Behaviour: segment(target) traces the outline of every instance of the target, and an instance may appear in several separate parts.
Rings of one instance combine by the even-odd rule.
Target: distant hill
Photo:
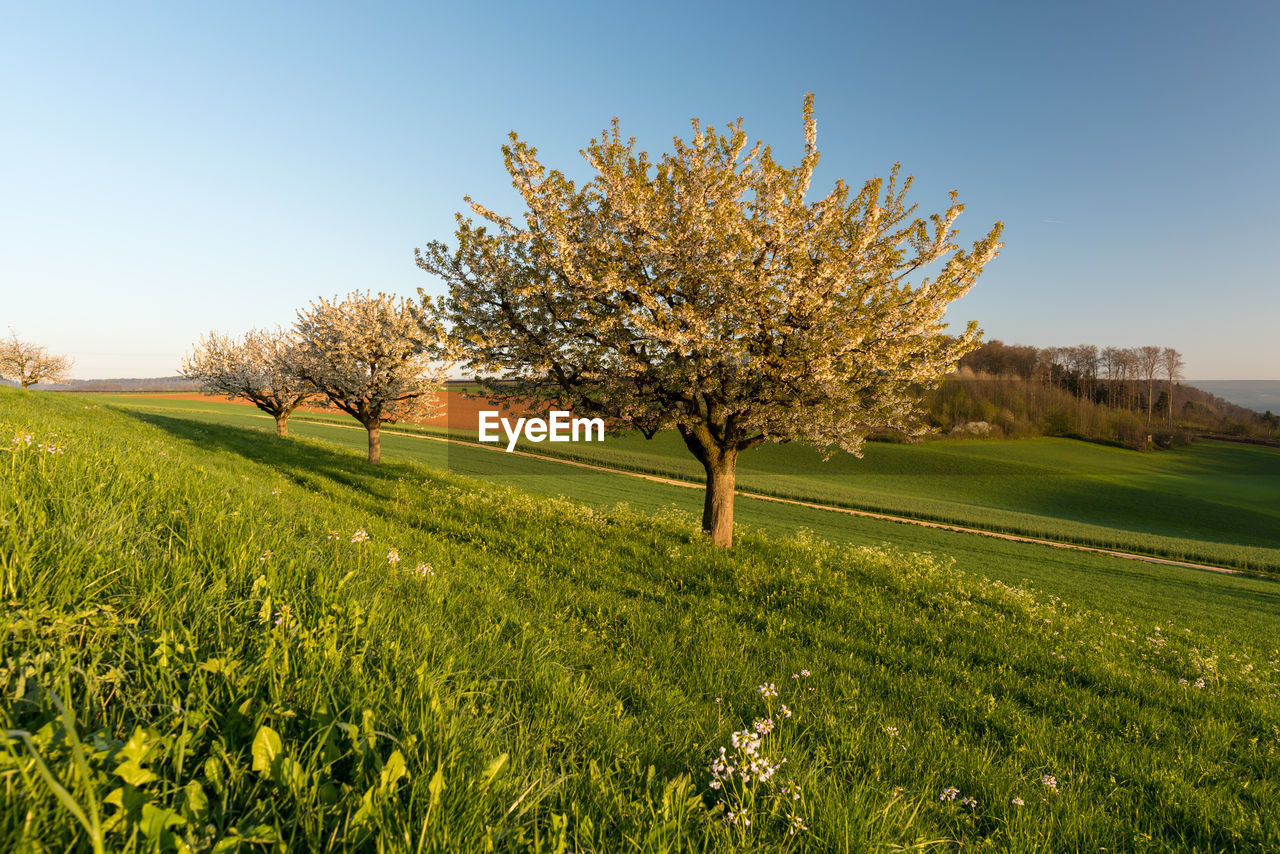
[[[78,379],[55,385],[47,384],[36,384],[32,389],[46,391],[75,392],[193,392],[199,390],[199,383],[180,376],[169,377],[92,379],[86,380]],[[472,384],[475,380],[459,379],[448,379],[445,384],[451,386]],[[0,385],[17,387],[16,383],[0,379]]]
[[[137,378],[119,378],[84,380],[72,380],[66,383],[55,385],[37,384],[34,388],[42,390],[78,392],[117,392],[121,391],[140,392],[188,392],[198,390],[198,383],[179,376],[169,377]]]
[[[1237,405],[1260,412],[1280,413],[1280,380],[1197,380],[1190,384]]]

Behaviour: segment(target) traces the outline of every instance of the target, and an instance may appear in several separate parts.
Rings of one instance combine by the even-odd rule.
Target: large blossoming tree
[[[46,347],[22,340],[11,330],[9,338],[0,340],[0,377],[19,383],[24,390],[37,383],[61,383],[69,379],[73,361],[68,357],[50,354]]]
[[[331,404],[355,418],[368,432],[368,462],[376,465],[381,461],[380,425],[410,418],[427,418],[436,414],[444,404],[440,390],[446,366],[438,360],[445,334],[435,305],[386,295],[355,292],[342,299],[319,299],[299,314],[295,328],[300,337],[300,373],[327,397]]]
[[[760,143],[751,146],[739,120],[721,132],[693,121],[693,135],[656,160],[621,135],[617,121],[581,153],[595,174],[582,186],[539,162],[536,150],[513,134],[503,150],[507,169],[527,208],[521,220],[504,217],[467,198],[479,221],[459,214],[455,248],[435,241],[416,254],[420,267],[443,278],[449,287],[448,310],[458,357],[484,381],[502,380],[493,390],[598,416],[647,436],[674,427],[707,473],[703,528],[719,545],[731,545],[736,458],[762,442],[803,441],[856,454],[871,430],[921,430],[917,397],[976,345],[980,332],[972,322],[959,335],[945,336],[943,316],[949,304],[967,292],[999,248],[1000,223],[967,252],[956,245],[953,224],[962,210],[953,191],[947,211],[922,219],[905,200],[912,179],[899,182],[899,167],[854,191],[841,180],[822,197],[810,200],[810,181],[819,158],[811,95],[804,103],[805,154],[798,166],[784,166]]]
[[[197,381],[206,393],[224,395],[230,399],[240,398],[249,402],[275,419],[277,434],[282,437],[288,436],[288,420],[297,407],[318,394],[317,389],[300,375],[300,356],[296,334],[286,330],[267,331],[254,329],[239,338],[213,333],[203,336],[184,359],[180,372],[183,376]]]

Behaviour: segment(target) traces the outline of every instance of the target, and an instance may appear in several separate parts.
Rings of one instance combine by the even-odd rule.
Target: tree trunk
[[[289,413],[275,415],[275,419],[277,435],[280,437],[288,437],[288,423]]]
[[[367,426],[368,434],[368,460],[370,464],[376,465],[380,464],[380,426]]]
[[[707,474],[702,525],[703,532],[712,538],[713,544],[726,548],[732,547],[733,538],[733,510],[736,474],[736,459],[742,448],[736,443],[726,446],[704,425],[689,428],[681,427],[679,431],[687,447],[703,465]]]
[[[710,536],[715,545],[728,548],[733,544],[733,519],[736,473],[736,453],[726,453],[703,462],[707,477],[702,524],[703,532]]]

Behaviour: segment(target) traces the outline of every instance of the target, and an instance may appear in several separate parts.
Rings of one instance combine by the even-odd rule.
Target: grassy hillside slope
[[[943,440],[916,445],[869,443],[861,460],[842,453],[824,461],[817,450],[801,445],[763,445],[740,459],[738,485],[742,490],[1074,542],[1132,549],[1143,553],[1280,571],[1280,449],[1207,441],[1160,453],[1147,453],[1067,439],[1041,438],[999,441]],[[567,455],[613,466],[700,480],[704,475],[677,435],[663,434],[650,441],[635,434],[609,438],[603,445],[520,444],[520,449]]]
[[[1136,620],[1174,618],[1197,630],[1267,644],[1280,633],[1280,586],[1274,582],[1215,574],[930,529],[739,497],[735,512],[739,525],[786,537],[803,529],[834,543],[878,547],[887,543],[903,550],[933,554],[955,560],[958,568],[1059,597],[1079,607],[1102,608]],[[623,501],[639,511],[701,513],[702,492],[609,473],[588,471],[545,460],[400,435],[400,425],[382,437],[388,459],[407,460],[548,496],[565,497],[604,511]],[[249,407],[217,403],[106,396],[99,399],[111,407],[125,406],[138,417],[177,436],[193,439],[203,424],[236,425],[256,432],[275,429],[272,421]],[[363,454],[364,434],[349,418],[318,423],[309,416],[294,419],[292,430],[299,436],[317,437]]]
[[[744,454],[739,461],[739,490],[1033,536],[1234,567],[1280,572],[1280,449],[1207,441],[1154,454],[1066,439],[1043,438],[998,441],[944,440],[915,445],[869,443],[861,460],[842,453],[824,462],[817,450],[801,445],[765,445]],[[519,449],[699,482],[705,475],[676,434],[666,432],[649,441],[638,435],[609,436],[603,444],[520,443]],[[158,411],[204,410],[234,423],[252,422],[249,408],[221,402],[118,397],[114,401]],[[346,416],[306,413],[305,419],[351,424]],[[433,430],[398,424],[396,430],[439,434]],[[508,464],[484,456],[495,475]],[[468,472],[476,469],[471,458],[458,458]]]
[[[79,400],[0,391],[0,436],[17,435],[0,461],[0,547],[7,617],[0,643],[0,705],[8,735],[0,760],[0,849],[237,850],[881,850],[892,845],[1010,850],[1266,850],[1280,846],[1278,648],[1069,606],[920,556],[748,534],[731,554],[707,547],[686,516],[603,512],[397,462],[372,471],[346,448],[306,439],[283,441],[256,430],[184,421],[155,425]],[[762,754],[785,762],[762,784],[709,786],[718,749],[768,716]]]

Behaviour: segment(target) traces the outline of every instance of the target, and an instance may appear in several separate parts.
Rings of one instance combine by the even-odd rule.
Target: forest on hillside
[[[1138,448],[1165,447],[1186,443],[1201,435],[1261,441],[1280,441],[1280,416],[1270,412],[1258,413],[1181,382],[1182,356],[1172,348],[1152,346],[1125,348],[1086,345],[1041,348],[989,340],[963,358],[958,370],[925,397],[930,424],[943,433],[960,436],[1021,438],[1042,435],[1073,436]]]

